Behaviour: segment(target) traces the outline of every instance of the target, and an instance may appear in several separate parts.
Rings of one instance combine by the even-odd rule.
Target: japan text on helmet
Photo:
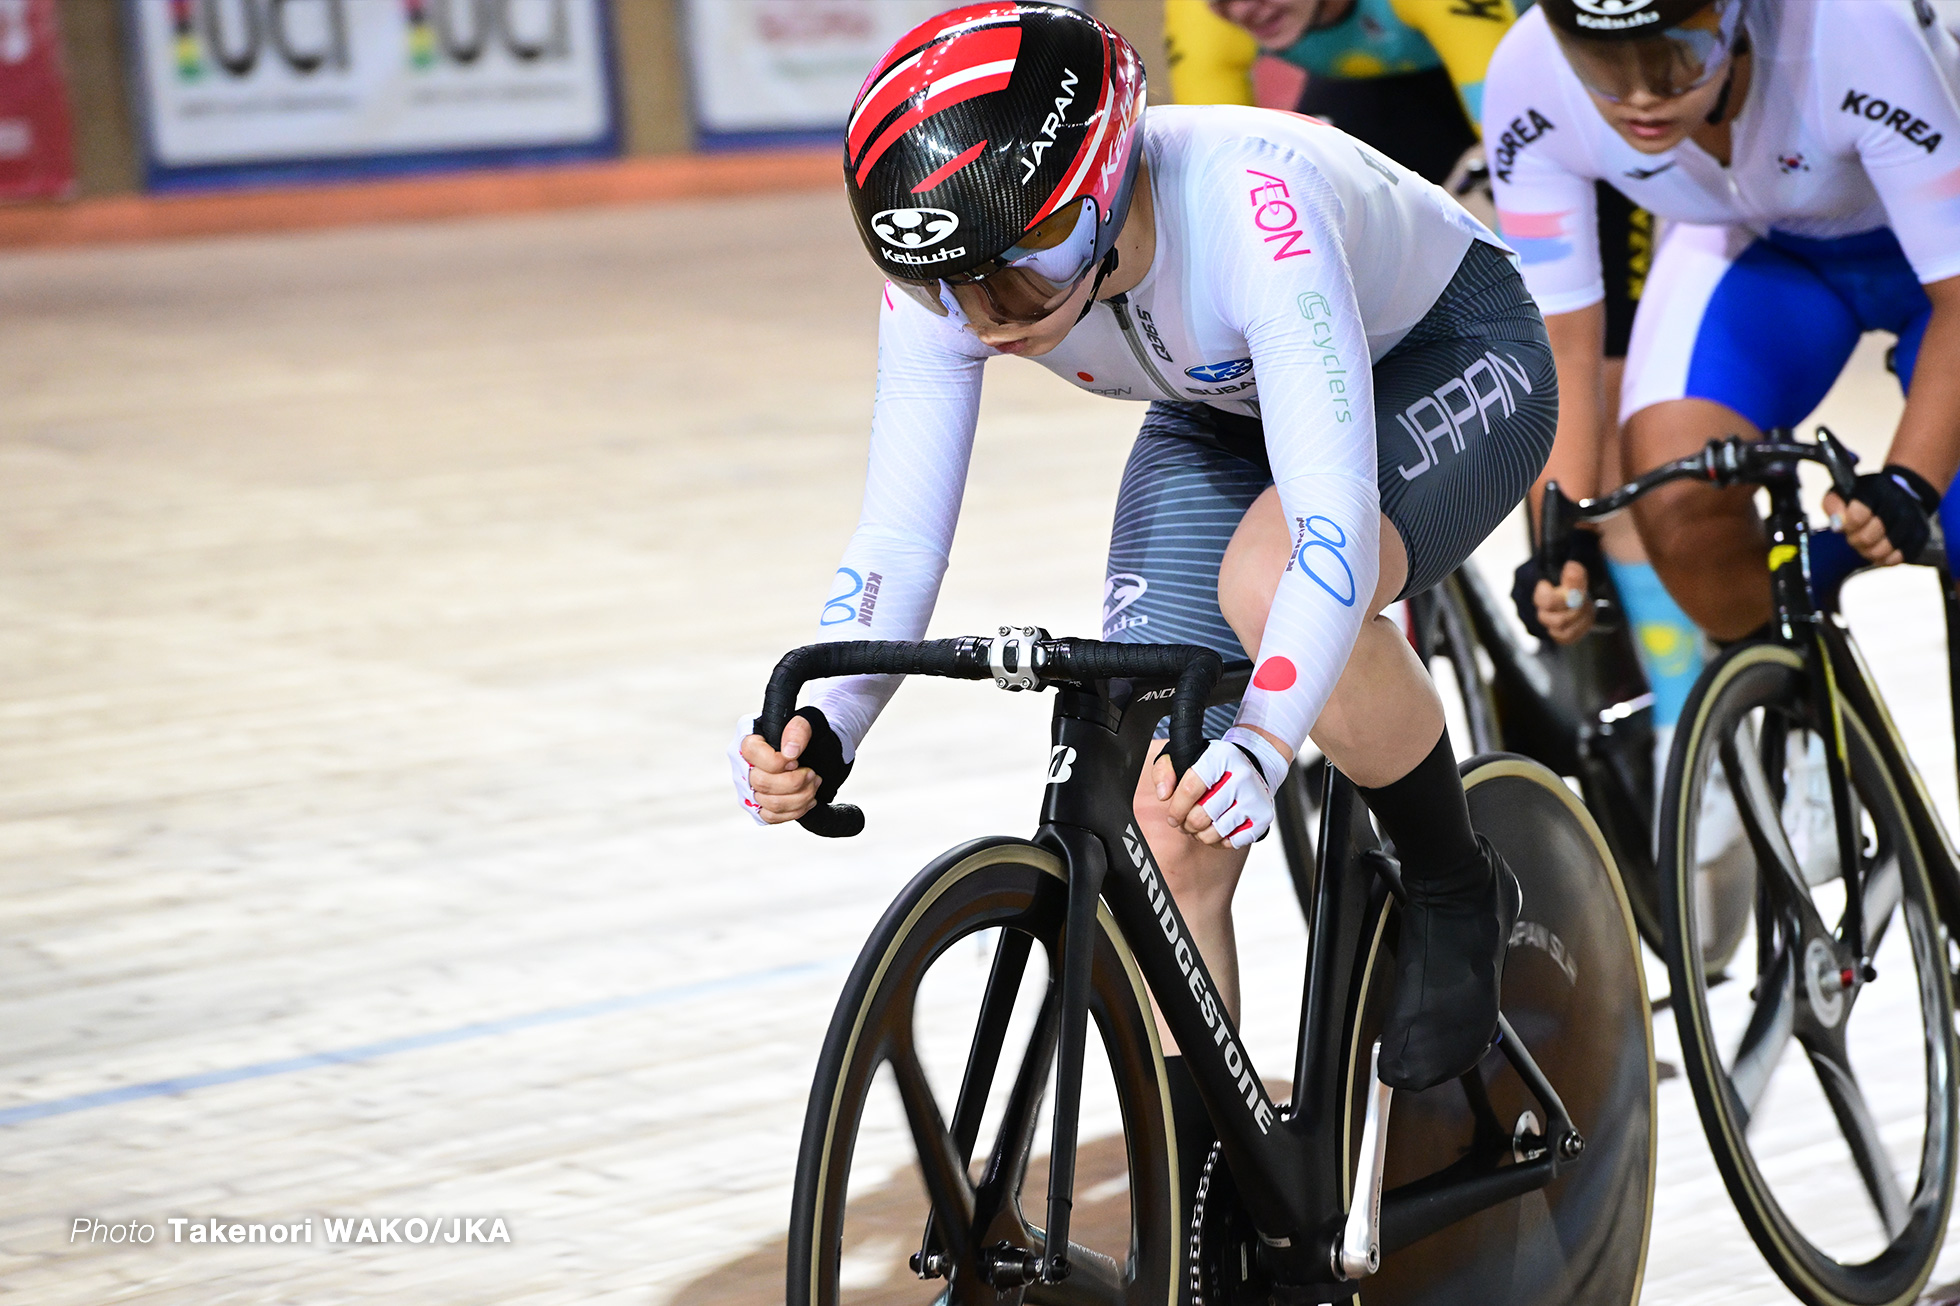
[[[848,124],[844,159],[846,184],[862,239],[878,266],[898,286],[938,314],[966,310],[1006,323],[1029,323],[1054,311],[1086,276],[1103,264],[1125,219],[1141,152],[1145,78],[1142,62],[1128,42],[1107,26],[1071,8],[1026,0],[998,0],[945,12],[907,34],[878,61],[856,98]]]
[[[1661,98],[1674,98],[1706,84],[1727,68],[1741,38],[1744,0],[1541,0],[1540,4],[1576,76],[1595,94],[1615,103],[1643,90]]]

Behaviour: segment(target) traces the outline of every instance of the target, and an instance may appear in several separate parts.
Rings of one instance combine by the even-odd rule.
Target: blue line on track
[[[835,962],[809,962],[568,1006],[345,1048],[131,1085],[0,1110],[0,1126],[16,1125],[50,1117],[156,1097],[178,1095],[201,1089],[337,1065],[366,1062],[391,1055],[644,1008],[655,1007],[767,985],[832,969]]]

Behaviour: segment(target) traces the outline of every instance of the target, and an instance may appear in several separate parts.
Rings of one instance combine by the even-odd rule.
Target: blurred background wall
[[[161,192],[246,190],[450,172],[762,149],[833,148],[849,103],[870,61],[910,26],[954,5],[950,0],[0,0],[0,200],[44,204]],[[1127,34],[1149,63],[1154,99],[1163,99],[1162,0],[1083,0],[1082,4]]]

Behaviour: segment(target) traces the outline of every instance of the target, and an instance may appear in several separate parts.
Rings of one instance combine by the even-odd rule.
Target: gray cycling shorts
[[[1433,586],[1463,561],[1523,498],[1551,451],[1557,416],[1557,390],[1553,361],[1542,318],[1508,257],[1476,242],[1429,313],[1373,369],[1380,508],[1400,534],[1411,565],[1403,595]],[[1103,638],[1114,641],[1193,643],[1212,648],[1229,662],[1248,658],[1219,608],[1216,583],[1226,546],[1251,503],[1273,483],[1259,420],[1198,404],[1151,402],[1124,472],[1112,531],[1103,609]],[[1216,739],[1233,720],[1236,704],[1208,711],[1206,735]]]

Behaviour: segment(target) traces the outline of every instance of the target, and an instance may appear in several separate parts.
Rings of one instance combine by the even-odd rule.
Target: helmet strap
[[[1734,86],[1736,60],[1750,53],[1751,49],[1747,33],[1745,31],[1729,54],[1729,67],[1720,93],[1705,121],[1709,126],[1720,126],[1726,118]]]
[[[1119,260],[1117,248],[1112,247],[1099,265],[1092,288],[1076,320],[1077,324],[1086,317],[1097,301],[1097,296],[1103,283],[1116,270]]]

